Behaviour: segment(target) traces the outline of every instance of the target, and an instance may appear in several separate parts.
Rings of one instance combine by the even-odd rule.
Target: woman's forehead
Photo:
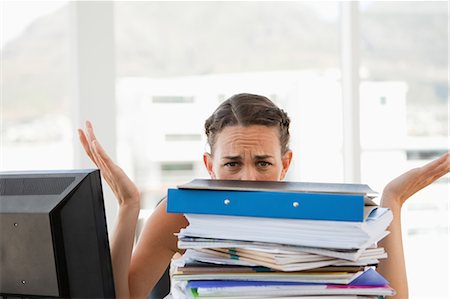
[[[280,145],[277,128],[260,125],[253,125],[251,126],[233,126],[224,128],[217,136],[215,147],[216,147],[216,152],[223,156],[236,156],[251,152],[252,155],[274,155],[274,152],[280,152]]]
[[[253,125],[245,126],[239,125],[235,125],[233,126],[228,126],[224,128],[223,129],[218,135],[219,137],[222,136],[230,136],[243,134],[246,135],[260,134],[268,136],[274,136],[278,137],[278,131],[276,127],[271,127],[263,125]]]

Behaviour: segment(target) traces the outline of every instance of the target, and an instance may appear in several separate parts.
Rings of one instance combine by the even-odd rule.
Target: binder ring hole
[[[225,205],[228,205],[232,202],[228,199],[225,199],[224,202]]]
[[[297,202],[293,202],[293,207],[295,208],[299,207],[299,203]]]

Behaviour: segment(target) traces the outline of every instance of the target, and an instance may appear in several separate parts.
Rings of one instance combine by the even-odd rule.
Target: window
[[[340,47],[340,7],[343,2],[299,1],[265,2],[226,2],[114,1],[117,77],[118,162],[134,180],[142,191],[144,208],[151,209],[166,193],[167,188],[197,177],[208,177],[200,157],[207,149],[203,122],[223,100],[237,92],[251,92],[267,95],[290,114],[294,161],[286,179],[291,180],[339,182],[343,181],[341,70]],[[359,5],[360,37],[360,88],[361,158],[362,181],[380,192],[389,180],[408,169],[421,165],[448,150],[448,3],[444,1],[361,1]],[[2,2],[1,87],[2,114],[0,166],[2,170],[16,169],[69,168],[73,166],[72,152],[75,146],[72,141],[74,129],[69,120],[73,103],[69,93],[68,73],[70,64],[67,1]],[[406,254],[411,297],[447,297],[448,268],[440,266],[448,264],[448,218],[449,180],[448,175],[416,195],[405,206],[403,216]],[[423,259],[431,247],[433,253]]]
[[[69,63],[68,13],[66,1],[53,2],[37,1],[32,2],[14,1],[1,1],[2,38],[1,51],[1,71],[2,75],[1,86],[1,155],[0,166],[1,170],[54,169],[69,168],[73,167],[73,130],[69,115],[71,108],[68,83]]]
[[[309,2],[115,2],[118,101],[119,105],[119,132],[126,132],[119,136],[119,143],[131,144],[128,158],[121,157],[130,163],[129,169],[134,169],[134,178],[139,182],[141,190],[147,190],[149,208],[165,194],[167,185],[174,186],[196,177],[208,177],[202,162],[202,155],[207,149],[203,126],[205,121],[221,101],[236,93],[247,92],[262,94],[269,97],[287,111],[292,119],[292,137],[291,146],[295,152],[296,160],[288,175],[291,180],[323,180],[342,181],[342,122],[340,85],[339,26],[338,2],[319,3]],[[190,169],[165,169],[171,165],[188,165],[195,165]]]
[[[360,4],[361,42],[361,70],[363,82],[361,86],[361,108],[362,174],[364,182],[369,182],[379,190],[392,178],[406,170],[423,164],[448,150],[448,3],[428,1],[410,2],[385,2],[367,1]],[[410,291],[411,297],[440,298],[448,296],[447,282],[449,278],[448,268],[441,265],[448,265],[449,224],[448,201],[450,197],[448,186],[448,177],[444,177],[424,190],[419,192],[408,201],[403,209],[402,217],[406,258]],[[423,273],[434,273],[427,276]]]

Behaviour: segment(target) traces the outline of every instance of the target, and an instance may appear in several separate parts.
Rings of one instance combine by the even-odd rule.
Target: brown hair
[[[243,126],[262,125],[269,127],[278,127],[279,133],[279,139],[281,147],[281,153],[284,154],[289,150],[288,144],[290,139],[289,128],[290,120],[286,112],[279,108],[270,100],[263,96],[245,93],[234,95],[220,104],[218,108],[214,112],[205,122],[205,132],[207,137],[207,141],[211,149],[212,153],[216,140],[217,136],[225,127],[239,125]]]

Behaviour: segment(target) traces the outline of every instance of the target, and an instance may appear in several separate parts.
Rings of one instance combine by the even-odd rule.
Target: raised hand
[[[438,158],[421,167],[415,168],[408,171],[393,180],[386,185],[383,192],[382,201],[385,203],[395,204],[400,208],[407,199],[420,190],[429,185],[450,171],[450,153],[447,153]]]
[[[87,121],[85,131],[78,129],[79,137],[81,143],[85,151],[94,164],[99,168],[102,175],[105,180],[111,188],[119,202],[119,206],[135,206],[139,207],[140,203],[140,194],[137,187],[129,178],[121,168],[113,162],[96,138],[91,122]]]
[[[450,153],[447,153],[439,158],[421,167],[415,168],[408,171],[388,183],[384,189],[381,201],[381,206],[390,208],[393,214],[393,220],[388,229],[391,233],[377,244],[385,249],[388,254],[388,258],[380,261],[377,270],[382,275],[389,281],[391,286],[396,290],[397,294],[394,298],[408,298],[408,286],[403,248],[401,222],[401,209],[404,202],[414,194],[432,183],[450,171]]]

